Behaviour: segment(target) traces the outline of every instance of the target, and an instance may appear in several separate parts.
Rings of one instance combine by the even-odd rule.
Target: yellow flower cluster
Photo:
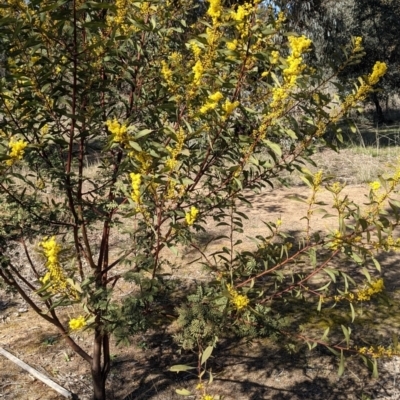
[[[168,86],[172,86],[173,85],[173,81],[172,76],[173,78],[173,73],[169,66],[168,65],[163,59],[161,62],[162,69],[161,67],[161,73],[164,79]]]
[[[193,54],[195,59],[198,60],[200,57],[202,50],[199,45],[195,42],[191,42],[190,44],[190,48]]]
[[[13,137],[12,137],[9,143],[9,147],[10,149],[9,153],[10,159],[6,160],[6,165],[10,166],[14,165],[18,160],[22,160],[25,152],[25,148],[27,147],[28,143],[22,139],[17,140]]]
[[[141,182],[141,174],[137,173],[132,173],[130,174],[132,190],[131,195],[132,200],[138,205],[140,204],[141,194],[140,190]]]
[[[91,48],[92,53],[99,57],[104,53],[104,49],[102,40],[101,39],[101,38],[94,36],[89,40],[89,44]]]
[[[279,12],[278,15],[278,17],[275,22],[275,27],[278,29],[280,29],[282,25],[286,20],[286,17],[284,13],[283,12]]]
[[[356,348],[357,352],[362,355],[366,355],[375,358],[390,357],[398,355],[399,353],[391,348],[391,347],[386,348],[383,346],[372,346],[368,347],[364,347]]]
[[[75,297],[77,296],[76,290],[69,288],[67,281],[59,261],[59,254],[61,250],[60,246],[57,242],[54,236],[50,238],[41,242],[40,245],[43,248],[44,254],[47,260],[46,267],[48,271],[40,280],[44,285],[50,282],[50,287],[52,292],[54,293],[71,295]]]
[[[212,18],[214,26],[216,24],[218,20],[221,16],[222,12],[222,7],[221,0],[209,0],[210,5],[207,11],[207,15],[208,15]]]
[[[229,284],[226,286],[231,297],[231,302],[237,310],[240,310],[247,307],[249,303],[249,298],[245,295],[241,295]]]
[[[381,278],[371,282],[369,285],[361,289],[356,292],[356,296],[358,301],[368,301],[375,294],[382,292],[384,289],[384,282],[382,278]]]
[[[367,96],[372,90],[372,86],[376,84],[382,76],[386,73],[387,67],[385,63],[377,61],[374,66],[372,73],[368,77],[366,82],[364,82],[360,85],[355,93],[348,95],[338,109],[333,112],[330,116],[330,122],[337,122],[348,110],[359,102],[364,100]]]
[[[357,301],[363,302],[361,301],[369,301],[373,295],[380,293],[384,290],[384,282],[382,278],[380,278],[373,281],[364,287],[358,290],[354,293],[347,293],[340,295],[334,296],[334,300],[337,302],[345,300],[352,302]]]
[[[116,27],[120,34],[127,35],[134,32],[138,32],[140,29],[135,25],[129,22],[129,15],[128,13],[131,8],[132,3],[128,0],[115,0],[115,8],[116,10],[114,16],[110,13],[107,14],[106,21],[107,25],[111,28]],[[157,12],[157,6],[153,5],[149,2],[141,2],[135,4],[136,9],[135,14],[143,19],[147,18],[149,14]]]
[[[375,182],[370,182],[369,185],[372,191],[374,191],[374,192],[380,189],[381,185],[382,184],[378,181],[373,181]]]
[[[232,101],[228,100],[228,98],[222,106],[222,108],[224,112],[223,120],[226,120],[229,116],[239,105],[240,104],[239,101],[230,102]]]
[[[170,157],[166,160],[166,166],[169,170],[173,170],[176,166],[178,161],[177,162],[177,158],[182,151],[186,135],[183,128],[181,126],[180,128],[176,135],[177,137],[177,142],[174,148],[167,146],[166,150],[170,153]]]
[[[271,64],[278,64],[280,56],[280,55],[279,51],[275,51],[275,50],[271,52]]]
[[[244,3],[243,5],[239,5],[236,9],[236,11],[231,11],[231,18],[235,21],[240,22],[244,21],[246,17],[250,14],[253,7],[251,3]]]
[[[291,50],[292,56],[296,58],[297,58],[301,57],[304,52],[308,50],[312,43],[312,41],[303,35],[298,37],[294,36],[289,36],[288,38]]]
[[[116,0],[115,3],[116,11],[116,15],[112,17],[109,13],[107,16],[107,24],[110,28],[111,26],[116,25],[120,27],[123,33],[126,33],[127,28],[124,23],[126,17],[127,11],[127,0]]]
[[[44,135],[48,134],[49,130],[49,126],[50,125],[46,124],[45,125],[44,124],[40,130],[41,137],[42,136],[46,136]]]
[[[181,54],[178,52],[173,52],[169,57],[169,59],[173,65],[178,66],[182,61],[182,54]]]
[[[389,191],[392,191],[397,186],[400,181],[400,159],[399,157],[396,168],[390,181],[390,186]]]
[[[210,63],[214,56],[218,40],[221,38],[221,33],[218,29],[218,27],[220,26],[216,25],[211,28],[207,27],[206,30],[206,34],[207,42],[209,46],[208,54],[206,56],[204,61],[205,65],[211,64]]]
[[[374,66],[373,69],[372,73],[368,76],[368,84],[372,86],[373,85],[377,84],[381,77],[385,74],[387,70],[387,66],[386,63],[377,61]]]
[[[185,213],[185,220],[187,224],[187,225],[192,226],[196,220],[198,215],[199,211],[196,207],[192,206],[189,212]]]
[[[171,200],[175,198],[175,188],[177,184],[176,181],[169,179],[167,186],[167,192],[165,197],[167,198],[165,199]]]
[[[366,211],[366,218],[370,221],[378,216],[379,212],[383,207],[385,203],[390,197],[391,193],[395,190],[400,181],[400,158],[392,176],[388,177],[386,180],[386,184],[383,191],[378,191],[381,187],[380,183],[381,182],[377,181],[370,183],[371,192],[370,195],[372,202]],[[396,246],[395,244],[393,249],[397,250]],[[376,246],[379,247],[379,245]]]
[[[303,61],[302,56],[303,53],[308,50],[311,45],[312,41],[304,36],[297,37],[289,36],[289,44],[291,49],[291,53],[288,57],[286,61],[288,66],[283,72],[285,79],[285,81],[289,84],[290,88],[294,86],[296,82],[297,78],[305,68],[305,65],[301,62]]]
[[[234,41],[228,41],[226,44],[226,48],[227,46],[228,50],[235,51],[238,45],[238,40],[236,39],[232,40]]]
[[[152,164],[152,157],[147,153],[143,151],[141,152],[134,152],[134,156],[137,161],[141,164],[141,173],[143,174],[147,174]]]
[[[362,43],[363,38],[361,37],[356,37],[355,36],[354,41],[353,53],[357,53],[362,51],[363,50]]]
[[[127,140],[128,139],[127,132],[127,126],[124,124],[120,124],[116,118],[112,119],[114,120],[108,120],[106,121],[106,125],[111,134],[112,134],[114,142],[124,144]]]
[[[79,316],[79,317],[75,319],[71,319],[69,322],[69,326],[71,330],[78,330],[86,326],[86,321],[84,317],[83,316]]]
[[[198,86],[199,86],[204,72],[204,68],[202,63],[201,60],[197,60],[197,61],[193,67],[192,70],[194,74],[193,79],[193,83]]]
[[[215,109],[217,107],[218,103],[223,97],[222,93],[218,91],[208,96],[208,100],[200,109],[200,113],[204,114],[211,110]]]
[[[314,174],[313,179],[313,186],[315,191],[318,191],[320,188],[322,181],[323,176],[323,172],[324,171],[320,170]]]
[[[241,38],[248,36],[250,27],[246,20],[249,15],[254,11],[255,6],[250,2],[237,6],[236,11],[235,10],[231,11],[230,16],[231,19],[236,22],[236,27],[240,34]]]
[[[395,240],[392,235],[389,235],[386,239],[383,244],[385,249],[388,251],[391,250],[399,251],[400,249],[400,238],[399,238]]]
[[[333,234],[333,238],[330,244],[329,245],[331,249],[336,250],[343,246],[343,239],[341,233],[337,230],[335,230]]]
[[[303,63],[302,54],[308,50],[312,43],[312,41],[304,36],[297,37],[293,36],[288,36],[290,53],[286,60],[287,66],[283,71],[284,79],[284,85],[281,87],[275,87],[272,91],[272,100],[271,107],[276,109],[282,107],[282,102],[289,96],[291,89],[295,86],[298,77],[306,67]]]
[[[145,15],[148,14],[151,10],[151,3],[149,2],[144,2],[142,3],[141,3],[140,7],[141,15]]]
[[[206,395],[202,396],[201,400],[214,400],[214,396],[208,394],[204,394]]]
[[[272,97],[273,101],[272,101],[271,105],[273,108],[277,108],[288,96],[289,94],[287,89],[283,87],[274,87],[272,91]]]
[[[330,186],[328,188],[330,191],[337,195],[338,194],[342,191],[345,186],[346,185],[342,184],[341,183],[336,181]]]

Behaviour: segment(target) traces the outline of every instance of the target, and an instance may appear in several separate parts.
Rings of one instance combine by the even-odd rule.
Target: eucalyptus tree
[[[398,93],[400,86],[400,39],[398,34],[400,27],[400,6],[397,0],[340,0],[336,1],[324,0],[308,0],[304,1],[292,0],[283,0],[276,2],[287,15],[289,26],[306,34],[313,39],[315,61],[330,72],[343,56],[343,51],[348,45],[352,37],[362,37],[365,56],[360,58],[356,64],[340,73],[339,77],[344,81],[349,78],[362,74],[367,74],[376,59],[385,61],[388,66],[388,72],[379,85],[379,90],[371,94],[370,99],[375,103],[378,121],[383,123],[385,119],[379,100]]]

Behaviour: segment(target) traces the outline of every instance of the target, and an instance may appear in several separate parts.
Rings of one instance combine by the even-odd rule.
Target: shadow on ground
[[[370,379],[368,371],[360,366],[357,360],[349,360],[346,372],[341,378],[337,374],[337,363],[334,358],[320,350],[311,354],[304,351],[291,355],[286,350],[278,350],[275,346],[267,345],[257,341],[252,346],[236,343],[224,344],[216,351],[210,366],[214,372],[214,381],[208,389],[208,393],[222,396],[226,400],[323,400],[371,399],[377,396],[390,396],[393,391],[393,377],[391,372],[382,372],[378,381]],[[172,354],[159,355],[151,357],[144,363],[138,363],[133,368],[130,381],[125,389],[134,382],[137,387],[124,397],[125,390],[117,390],[112,394],[114,399],[133,400],[168,400],[183,399],[174,390],[185,387],[195,393],[196,378],[184,373],[176,374],[167,371],[170,364],[183,361]],[[122,364],[114,371],[117,376],[119,368],[125,368]],[[196,399],[201,397],[198,391]]]

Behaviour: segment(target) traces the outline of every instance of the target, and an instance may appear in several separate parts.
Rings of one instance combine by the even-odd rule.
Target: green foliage
[[[0,234],[3,251],[0,276],[8,286],[13,287],[36,312],[59,330],[73,350],[90,364],[95,400],[105,400],[105,384],[110,368],[109,337],[114,334],[119,342],[126,342],[131,335],[169,322],[160,311],[164,300],[179,308],[177,341],[186,349],[197,347],[200,363],[199,380],[217,337],[246,337],[290,335],[284,328],[290,322],[281,317],[292,296],[320,309],[326,304],[350,303],[349,316],[354,319],[354,302],[383,290],[381,281],[370,281],[371,288],[359,288],[344,270],[331,266],[339,256],[363,265],[375,261],[373,251],[400,247],[392,235],[399,222],[399,204],[391,199],[400,180],[399,165],[392,176],[372,185],[367,209],[361,209],[341,194],[342,186],[337,182],[327,187],[332,194],[338,230],[311,236],[312,215],[323,206],[316,197],[327,181],[320,172],[310,173],[303,166],[326,131],[368,95],[386,71],[386,64],[377,62],[369,75],[358,79],[353,89],[332,94],[322,72],[305,63],[312,44],[308,38],[285,31],[284,18],[263,5],[245,3],[229,10],[217,0],[211,1],[202,20],[196,2],[183,1],[180,8],[170,2],[68,2],[49,0],[8,0],[0,9],[0,51],[6,55],[5,74],[0,81],[1,118],[0,123],[0,196],[7,202],[0,215]],[[251,203],[248,196],[274,184],[285,171],[302,173],[311,193],[307,203],[307,231],[297,247],[290,236],[281,231],[281,221],[266,223],[267,234],[253,238],[257,249],[238,250],[246,216],[236,208],[239,202]],[[203,263],[215,279],[197,287],[182,305],[180,288],[166,280],[164,268],[171,264],[164,250],[178,251],[184,245],[198,249]],[[226,229],[228,245],[208,255],[196,244],[196,233],[205,232],[210,219]],[[74,339],[74,330],[93,329],[93,354],[87,353]],[[354,40],[339,70],[357,61],[363,48]],[[59,312],[68,305],[75,311],[68,324],[62,322]],[[27,262],[24,269],[13,256],[11,247],[19,247]],[[300,336],[301,340],[334,347],[324,333],[321,340]],[[121,299],[115,294],[129,286],[130,295]],[[375,352],[365,349],[363,357],[373,356]],[[340,352],[358,350],[336,346]],[[383,208],[390,202],[390,214]]]

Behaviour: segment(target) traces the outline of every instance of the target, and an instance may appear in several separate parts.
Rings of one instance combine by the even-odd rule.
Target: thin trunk
[[[93,400],[106,400],[106,392],[105,387],[107,378],[109,371],[109,342],[107,334],[102,333],[100,329],[95,329],[95,335],[93,349],[93,360],[91,366],[91,372],[93,383]]]
[[[377,116],[377,120],[378,124],[381,124],[385,122],[385,119],[383,111],[379,101],[378,97],[376,93],[372,93],[372,99],[375,105],[376,109]]]

